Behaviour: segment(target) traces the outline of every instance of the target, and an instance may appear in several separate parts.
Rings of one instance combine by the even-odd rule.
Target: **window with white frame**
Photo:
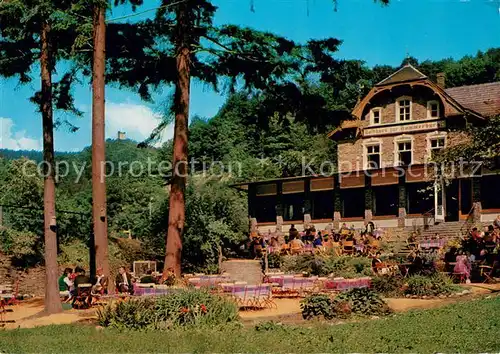
[[[439,102],[437,101],[429,101],[427,104],[427,118],[431,119],[432,118],[439,118],[440,116],[440,109]]]
[[[397,165],[402,166],[407,166],[411,164],[412,162],[412,144],[411,140],[405,140],[403,141],[397,141],[396,144],[396,149]]]
[[[371,124],[374,125],[381,124],[382,121],[381,110],[380,108],[373,108],[371,111]]]
[[[401,121],[407,121],[411,120],[411,98],[407,97],[403,97],[403,98],[398,99],[397,103],[398,115],[398,120]]]
[[[366,151],[365,150],[366,158],[366,169],[376,169],[381,168],[381,149],[380,144],[372,144],[365,147]]]
[[[445,145],[445,137],[443,136],[438,136],[440,137],[429,138],[429,143],[430,157],[433,159],[440,151],[444,149]]]

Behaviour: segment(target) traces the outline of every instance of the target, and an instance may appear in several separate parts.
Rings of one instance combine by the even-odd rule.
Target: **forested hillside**
[[[196,269],[207,267],[214,271],[217,263],[218,246],[222,246],[225,256],[238,249],[239,243],[245,240],[248,225],[245,195],[229,186],[236,182],[301,174],[303,155],[319,164],[325,160],[333,161],[336,157],[335,145],[325,134],[349,116],[349,112],[360,98],[374,85],[399,68],[387,66],[369,68],[359,61],[341,61],[332,66],[326,66],[315,74],[296,79],[294,84],[276,85],[260,91],[236,93],[230,96],[215,117],[191,119],[189,149],[190,158],[196,161],[188,183],[186,227],[183,253],[185,265]],[[130,256],[149,258],[163,254],[168,210],[168,168],[158,169],[160,162],[171,160],[171,141],[159,149],[138,147],[138,142],[109,140],[106,147],[108,164],[108,216],[112,241],[126,237],[129,233],[142,242],[140,252]],[[41,262],[43,227],[43,178],[36,173],[36,165],[27,160],[41,161],[40,153],[0,150],[0,204],[4,205],[3,212],[3,224],[6,228],[0,229],[0,244],[2,251],[30,264]],[[68,255],[74,250],[84,250],[90,237],[91,189],[90,176],[90,147],[80,153],[59,153],[56,160],[68,162],[69,170],[60,171],[62,175],[57,182],[58,232],[60,248],[67,262],[78,262]],[[445,72],[447,87],[500,81],[500,49],[491,49],[486,52],[456,60],[449,59],[419,62],[413,58],[407,58],[402,64],[410,62],[433,80],[438,72]],[[111,252],[120,251],[112,247]],[[203,160],[206,164],[203,172]]]

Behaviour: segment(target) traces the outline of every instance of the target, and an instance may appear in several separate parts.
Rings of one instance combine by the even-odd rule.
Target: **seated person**
[[[328,249],[333,249],[334,247],[334,245],[333,238],[326,236],[324,239],[322,244],[323,246],[324,247]]]
[[[152,270],[148,269],[146,272],[146,273],[147,274],[140,278],[140,283],[145,284],[156,284],[157,282],[155,278],[152,274]]]
[[[297,251],[296,252],[301,250],[304,248],[304,244],[300,238],[296,237],[290,241],[290,245],[292,253],[295,251]]]
[[[334,234],[333,238],[333,242],[337,242],[336,243],[340,242],[341,236],[341,235],[337,233],[335,234]]]
[[[99,267],[96,271],[96,282],[94,285],[92,290],[94,293],[98,293],[103,294],[107,293],[108,283],[109,282],[108,278],[105,274],[104,276],[103,268]]]
[[[412,263],[409,269],[409,274],[413,275],[414,274],[419,274],[423,270],[424,262],[421,256],[420,255],[420,251],[416,251],[413,256],[411,262]]]
[[[123,293],[128,293],[133,294],[134,290],[132,282],[132,276],[126,271],[125,267],[121,266],[119,269],[119,273],[116,277],[115,281],[118,292]]]
[[[74,287],[73,296],[74,294],[73,307],[78,301],[80,305],[82,304],[89,306],[91,305],[91,283],[90,279],[86,274],[84,269],[78,266],[75,270],[76,276],[74,279]],[[86,289],[78,286],[83,284],[90,284],[88,290],[83,290]]]
[[[378,269],[382,264],[382,262],[380,258],[381,256],[381,252],[377,252],[375,256],[373,257],[372,262],[372,270],[374,273],[378,273]]]
[[[72,280],[70,280],[70,277],[73,271],[71,268],[65,268],[65,269],[62,275],[58,278],[59,291],[62,292],[70,291],[74,285]]]
[[[254,257],[262,257],[263,251],[263,250],[265,246],[263,239],[259,237],[253,239],[251,247],[253,252]]]
[[[269,246],[274,247],[279,247],[279,242],[277,238],[278,237],[272,237],[270,241]]]
[[[74,279],[74,288],[78,290],[78,286],[82,284],[90,284],[90,279],[86,274],[85,270],[82,268],[81,267],[77,267],[75,270],[76,276]]]
[[[416,232],[412,232],[408,239],[407,238],[407,243],[410,248],[415,248],[417,245],[417,234]]]
[[[347,235],[350,231],[346,224],[347,223],[343,223],[339,231],[339,234],[343,235]]]
[[[313,244],[314,247],[321,247],[322,245],[322,239],[321,232],[318,232],[314,239]]]

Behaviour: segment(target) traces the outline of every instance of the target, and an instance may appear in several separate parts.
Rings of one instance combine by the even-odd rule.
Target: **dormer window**
[[[411,104],[412,102],[410,97],[403,97],[397,100],[397,112],[398,120],[401,121],[407,121],[411,120]]]
[[[428,119],[436,119],[440,117],[440,109],[439,102],[437,101],[429,101],[427,104],[427,115]]]
[[[371,111],[371,125],[376,125],[381,124],[381,118],[382,120],[381,113],[381,109],[379,108],[373,108]]]

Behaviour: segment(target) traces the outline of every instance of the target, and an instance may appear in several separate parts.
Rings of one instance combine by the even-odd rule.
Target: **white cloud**
[[[25,130],[14,131],[15,124],[12,119],[8,118],[4,118],[0,117],[0,148],[6,149],[19,150],[41,150],[42,146],[41,139],[35,139],[27,136]]]
[[[147,138],[158,125],[161,121],[161,116],[148,107],[144,105],[129,103],[116,103],[110,102],[106,104],[106,136],[112,138],[116,138],[118,131],[126,132],[127,137],[137,141],[141,141]],[[159,144],[173,137],[173,123],[162,132]]]

